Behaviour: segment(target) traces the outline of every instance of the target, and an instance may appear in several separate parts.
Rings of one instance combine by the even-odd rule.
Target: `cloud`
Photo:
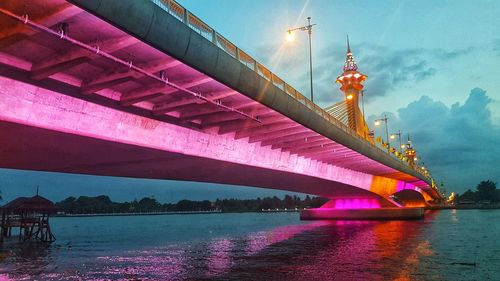
[[[469,47],[465,48],[452,50],[439,49],[441,48],[429,50],[429,54],[435,58],[438,59],[446,61],[449,60],[455,59],[461,56],[469,54],[476,49],[473,47]]]
[[[415,73],[415,78],[417,82],[419,82],[435,75],[437,71],[435,68],[431,67],[426,70]]]
[[[387,47],[365,44],[355,45],[356,51],[359,47],[359,55],[358,64],[361,71],[370,75],[365,84],[367,91],[371,92],[367,99],[367,103],[371,99],[384,96],[400,87],[421,82],[434,76],[438,73],[441,64],[470,53],[475,49],[473,47],[448,51],[443,49],[433,49],[413,48],[398,50],[393,50]]]
[[[449,190],[463,192],[468,188],[474,188],[482,180],[491,179],[495,181],[500,181],[500,169],[498,165],[500,157],[500,147],[497,143],[500,139],[500,125],[493,120],[489,107],[494,101],[482,88],[474,88],[470,92],[468,97],[464,104],[456,103],[449,107],[440,101],[436,101],[427,96],[423,96],[418,100],[410,103],[405,107],[398,110],[398,114],[389,116],[389,127],[393,129],[400,128],[405,129],[405,134],[410,133],[411,138],[421,157],[438,181],[443,181]],[[370,122],[379,116],[370,116],[369,121]]]
[[[492,51],[498,56],[500,56],[500,38],[499,38],[495,40],[494,39]]]
[[[437,75],[442,65],[474,51],[473,47],[452,50],[415,48],[395,50],[388,47],[365,43],[352,45],[353,53],[361,72],[369,76],[365,83],[365,89],[370,94],[365,97],[367,103],[376,98],[386,96],[391,92],[414,84],[423,82]],[[271,46],[266,44],[256,49],[257,57],[265,58],[262,62],[274,72],[279,74],[285,80],[305,95],[309,97],[309,78],[308,57],[304,55],[308,47],[302,44],[294,46],[282,45]],[[322,106],[327,106],[342,99],[342,94],[338,91],[339,85],[335,84],[336,77],[341,74],[345,58],[345,48],[331,48],[332,43],[316,52],[313,58],[313,65],[315,96],[315,101]]]

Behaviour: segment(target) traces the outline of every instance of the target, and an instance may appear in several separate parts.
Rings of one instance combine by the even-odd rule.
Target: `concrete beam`
[[[245,122],[244,120],[237,120],[239,121],[224,123],[226,124],[221,124],[221,128],[219,130],[219,134],[225,134],[234,132],[238,131],[242,131],[261,126],[258,124]],[[272,112],[266,116],[260,117],[261,123],[267,125],[271,124],[284,121],[290,119],[278,113]]]
[[[204,100],[193,97],[187,97],[176,100],[170,101],[155,105],[153,110],[155,115],[159,115],[168,113],[174,111],[185,110],[200,104],[207,103]],[[210,101],[214,101],[218,99],[222,99],[238,94],[237,92],[230,90],[221,91],[208,94]]]
[[[188,106],[180,112],[180,119],[185,121],[197,119],[211,114],[225,112],[222,110],[223,109],[218,107],[211,104],[205,104],[201,105],[192,105]]]
[[[331,143],[329,144],[317,145],[305,148],[297,149],[291,149],[290,152],[292,154],[296,154],[302,156],[309,156],[313,154],[320,153],[326,153],[329,149],[333,149],[338,144]]]
[[[238,116],[237,117],[238,114],[241,120],[241,114],[235,112],[229,111],[225,111],[223,115],[223,116],[216,113],[206,115],[197,117],[197,119],[201,119],[202,124],[202,128],[206,128],[208,123],[208,125],[220,124],[222,122],[223,122],[231,120],[235,120]],[[260,109],[250,110],[244,110],[242,111],[252,116],[258,116],[260,112],[265,112],[269,109],[263,108],[258,108]],[[249,120],[257,124],[262,124],[254,120]],[[247,119],[249,118],[244,118]]]
[[[323,145],[332,144],[332,141],[330,140],[320,139],[322,140],[304,142],[295,144],[293,145],[282,146],[281,149],[284,151],[290,151],[304,149],[315,147],[319,145]],[[273,149],[280,148],[278,147],[273,147]]]
[[[317,133],[313,132],[309,131],[311,132],[304,132],[288,135],[280,139],[274,139],[263,141],[262,140],[262,145],[265,146],[272,145],[277,145],[282,144],[286,142],[296,141],[298,140],[302,140],[305,138],[315,137],[319,137]]]
[[[181,111],[181,119],[204,119],[207,117],[211,117],[214,113],[216,114],[221,111],[221,108],[210,107],[210,109],[202,109],[198,107],[200,106],[193,105],[189,111]],[[226,103],[225,105],[230,107],[233,109],[246,111],[250,114],[257,115],[261,112],[265,112],[267,109],[263,108],[254,101],[243,100],[245,101],[234,102],[230,103]],[[251,106],[255,106],[256,105],[256,109],[248,110],[242,110]],[[261,123],[256,123],[259,124]]]
[[[265,132],[261,134],[254,136],[249,137],[249,143],[253,143],[272,139],[278,139],[292,134],[305,132],[309,130],[308,129],[301,126],[297,126],[299,127],[293,127],[269,132]]]
[[[239,139],[248,137],[252,136],[256,136],[262,134],[266,134],[271,132],[289,128],[292,128],[296,127],[301,126],[293,122],[285,121],[281,121],[283,122],[279,122],[270,124],[266,124],[256,127],[249,128],[241,131],[236,132],[235,137],[235,139]]]
[[[221,112],[213,113],[198,117],[197,119],[200,119],[202,128],[205,129],[207,128],[206,124],[218,124],[218,123],[230,120],[240,119],[245,118],[240,114],[235,112],[227,111],[223,111]],[[252,121],[255,122],[257,121]]]
[[[125,106],[129,106],[136,103],[151,99],[151,96],[157,93],[161,93],[163,95],[167,95],[180,91],[175,88],[169,86],[163,85],[153,87],[148,87],[140,89],[126,93],[121,96],[120,103]],[[214,80],[209,77],[203,76],[194,79],[188,82],[173,82],[182,87],[188,89]],[[162,113],[154,108],[153,114],[157,115],[161,115]]]
[[[132,70],[124,70],[121,66],[119,70],[115,69],[105,72],[83,83],[81,92],[84,94],[91,94],[103,89],[118,85],[125,82],[129,81],[131,79],[138,78],[142,75]],[[163,59],[159,61],[140,64],[137,66],[150,73],[155,73],[159,71],[165,71],[180,65],[182,65],[182,63],[176,60],[167,60]]]
[[[58,23],[63,22],[76,15],[77,15],[83,11],[80,8],[71,4],[65,3],[50,11],[44,11],[44,13],[31,19],[35,21],[39,24],[50,27]],[[18,24],[13,27],[6,30],[1,30],[0,35],[0,49],[5,48],[23,40],[40,32],[38,29],[30,28],[22,24]],[[31,13],[28,17],[34,17]]]
[[[331,140],[328,140],[324,138],[326,137],[315,135],[317,136],[305,137],[304,137],[290,141],[283,141],[272,144],[272,149],[283,148],[288,148],[298,146],[298,145],[311,144],[318,141],[326,141],[331,142]]]
[[[92,53],[87,50],[79,48],[74,48],[66,53],[33,65],[31,78],[37,80],[44,79],[54,74],[58,73],[75,66],[92,60],[98,56]],[[139,42],[136,38],[128,36],[113,38],[105,41],[101,43],[102,50],[111,53]]]
[[[334,148],[334,149],[317,156],[316,159],[320,160],[321,161],[334,161],[340,159],[344,159],[351,156],[354,157],[359,157],[359,159],[363,159],[367,157],[359,154],[352,153],[352,151],[345,149]]]

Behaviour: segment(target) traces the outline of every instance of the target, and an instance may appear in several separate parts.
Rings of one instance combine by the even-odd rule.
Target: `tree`
[[[152,198],[145,197],[138,202],[139,210],[142,212],[161,211],[161,204],[156,201],[156,199]]]
[[[473,202],[475,202],[477,200],[476,197],[476,192],[471,191],[473,190],[468,189],[464,194],[458,196],[458,200],[469,200]]]
[[[486,180],[488,181],[481,181],[477,186],[477,199],[480,200],[487,200],[493,203],[497,203],[499,200],[498,195],[496,191],[496,183],[490,180]]]

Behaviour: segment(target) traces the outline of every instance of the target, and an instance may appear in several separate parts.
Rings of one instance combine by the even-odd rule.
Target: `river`
[[[178,215],[52,218],[51,224],[58,241],[49,246],[43,245],[19,245],[15,243],[6,243],[0,247],[9,256],[0,263],[0,280],[500,280],[500,210],[443,210],[426,213],[425,219],[412,221],[300,221],[297,213],[241,213]]]

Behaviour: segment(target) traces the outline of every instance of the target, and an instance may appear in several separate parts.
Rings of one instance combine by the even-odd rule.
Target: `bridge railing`
[[[380,147],[368,141],[313,102],[303,95],[298,91],[264,66],[221,35],[212,28],[175,1],[173,0],[150,0],[159,7],[177,19],[224,51],[244,65],[257,73],[262,77],[313,111],[344,131],[356,137],[363,142],[372,147],[386,152],[393,157],[399,160],[402,160],[386,149]],[[425,177],[429,177],[423,173],[418,169],[414,169],[420,174]],[[400,161],[408,166],[410,165],[405,161]]]

